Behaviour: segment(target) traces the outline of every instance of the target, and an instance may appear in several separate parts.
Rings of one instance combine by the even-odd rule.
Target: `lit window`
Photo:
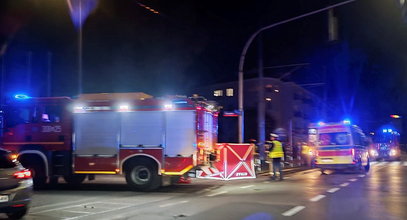
[[[223,96],[223,90],[214,90],[214,96],[219,96],[217,97],[222,96]]]
[[[226,96],[233,96],[234,94],[233,95],[234,91],[233,88],[230,88],[226,89]]]

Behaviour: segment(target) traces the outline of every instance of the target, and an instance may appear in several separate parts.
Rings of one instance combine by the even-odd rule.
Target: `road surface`
[[[251,220],[264,219],[335,219],[340,220],[349,219],[381,219],[399,220],[407,219],[407,161],[373,162],[369,173],[365,174],[356,173],[330,172],[326,175],[322,175],[318,170],[309,170],[289,175],[284,181],[272,181],[266,176],[261,176],[256,179],[247,180],[223,181],[194,179],[192,184],[165,187],[156,192],[131,192],[122,179],[107,177],[91,182],[87,182],[81,186],[75,188],[62,184],[50,189],[35,192],[30,212],[24,219],[36,219],[40,220],[57,219],[124,219],[132,220],[187,219],[209,220],[216,219],[244,219]]]

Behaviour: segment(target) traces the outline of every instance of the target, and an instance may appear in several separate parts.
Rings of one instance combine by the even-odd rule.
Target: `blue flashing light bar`
[[[31,97],[25,94],[18,94],[14,95],[14,98],[17,99],[24,100],[32,98]]]
[[[185,100],[176,100],[178,101],[173,101],[174,104],[185,104],[189,103]]]

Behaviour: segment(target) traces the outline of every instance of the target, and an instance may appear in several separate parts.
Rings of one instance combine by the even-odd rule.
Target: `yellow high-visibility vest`
[[[275,140],[271,142],[273,143],[273,148],[269,153],[269,157],[272,158],[280,158],[284,157],[284,155],[283,148],[281,142]]]

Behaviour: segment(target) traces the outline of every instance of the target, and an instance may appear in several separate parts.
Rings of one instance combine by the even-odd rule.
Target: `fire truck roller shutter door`
[[[195,111],[191,110],[185,110],[183,111],[167,111],[165,116],[166,120],[166,143],[165,154],[171,157],[179,155],[184,156],[190,156],[194,154],[196,150],[196,120]]]
[[[104,155],[117,155],[118,153],[120,124],[119,116],[117,112],[92,112],[94,113],[76,114],[74,116],[74,122],[75,140],[74,144],[75,150],[75,154],[80,155],[93,155],[97,154]]]
[[[120,122],[120,117],[118,112],[93,112],[89,113],[82,113],[74,114],[74,174],[86,174],[94,172],[113,173],[115,172],[119,165],[117,160],[119,155]],[[83,181],[83,176],[77,177],[66,177],[74,184]]]
[[[121,145],[124,146],[128,145],[131,146],[136,146],[140,145],[145,146],[158,146],[163,145],[164,123],[164,111],[137,111],[135,112],[131,112],[121,113]]]

